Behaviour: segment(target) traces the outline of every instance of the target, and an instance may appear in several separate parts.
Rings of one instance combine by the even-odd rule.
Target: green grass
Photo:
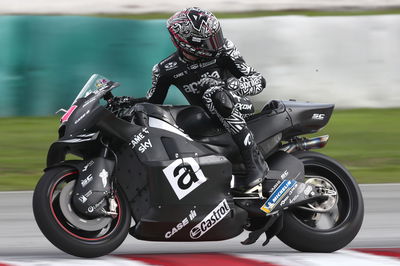
[[[400,125],[399,121],[400,113],[400,109],[359,109],[355,110],[345,110],[335,111],[328,126],[319,133],[325,133],[331,136],[327,146],[320,151],[335,158],[346,165],[359,182],[366,183],[400,182],[400,144],[399,140],[400,132]]]
[[[400,125],[399,121],[400,109],[359,109],[355,110],[341,110],[335,111],[328,126],[316,135],[329,134],[331,137],[327,147],[319,151],[333,157],[346,165],[360,183],[400,182]],[[19,118],[0,118],[0,190],[18,190],[33,189],[45,166],[47,150],[52,142],[57,138],[58,117],[32,118],[21,117]]]
[[[338,11],[332,10],[327,11],[321,10],[293,10],[271,11],[261,11],[239,12],[238,13],[214,12],[217,18],[223,18],[221,19],[232,18],[245,18],[254,17],[277,16],[299,15],[306,16],[354,16],[377,15],[381,15],[400,14],[400,9],[394,9],[382,10],[376,9],[378,10],[342,10]],[[173,13],[145,13],[141,14],[99,14],[94,16],[101,17],[117,18],[126,19],[136,19],[140,20],[153,19],[166,19],[170,17]]]
[[[42,169],[45,167],[47,151],[52,141],[56,140],[57,134],[58,118],[54,117],[38,118],[34,117],[30,118],[21,117],[19,118],[0,118],[0,190],[9,190],[32,189],[36,183],[38,179],[42,174]]]

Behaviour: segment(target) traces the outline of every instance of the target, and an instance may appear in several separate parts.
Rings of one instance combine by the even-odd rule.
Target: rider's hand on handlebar
[[[114,106],[115,107],[121,107],[125,108],[126,107],[130,107],[134,105],[135,104],[145,102],[147,101],[147,98],[135,98],[127,96],[117,96],[115,97],[114,97],[109,101],[110,105]]]
[[[134,100],[134,98],[127,96],[115,96],[112,100],[114,104],[118,105],[125,104],[129,104],[133,102]]]

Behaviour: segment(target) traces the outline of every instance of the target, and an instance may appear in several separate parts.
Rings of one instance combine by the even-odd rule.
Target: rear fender
[[[267,159],[268,164],[271,170],[271,174],[275,173],[273,177],[269,177],[272,179],[278,179],[282,180],[287,179],[294,179],[298,181],[304,181],[304,165],[299,159],[292,155],[282,151],[278,151]]]

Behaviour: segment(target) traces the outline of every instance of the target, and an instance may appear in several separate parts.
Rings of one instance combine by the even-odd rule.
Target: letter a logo
[[[163,169],[163,172],[167,178],[170,184],[178,198],[180,200],[186,196],[203,183],[207,180],[199,165],[194,158],[189,157],[189,158],[178,159],[171,163],[170,165]]]

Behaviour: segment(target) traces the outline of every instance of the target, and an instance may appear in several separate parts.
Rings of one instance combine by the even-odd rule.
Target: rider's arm
[[[159,63],[153,67],[152,74],[152,86],[148,91],[146,97],[148,102],[158,104],[162,104],[164,101],[167,95],[168,90],[170,85],[170,82],[166,75],[162,75],[164,74],[160,71]]]
[[[246,63],[236,47],[230,40],[226,40],[224,47],[223,57],[223,61],[226,67],[232,74],[235,78],[228,79],[227,83],[228,89],[235,90],[238,95],[241,96],[255,95],[261,92],[265,88],[266,84],[265,78],[258,72],[253,68]]]

